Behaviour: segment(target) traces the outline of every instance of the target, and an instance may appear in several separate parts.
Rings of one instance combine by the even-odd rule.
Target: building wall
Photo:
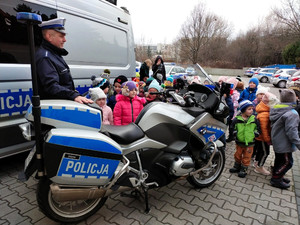
[[[217,68],[203,67],[206,72],[210,75],[225,76],[236,76],[238,75],[243,76],[244,74],[244,70],[245,72],[246,68],[244,69],[227,69]]]

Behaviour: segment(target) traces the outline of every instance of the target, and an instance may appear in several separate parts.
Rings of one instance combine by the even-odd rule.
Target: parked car
[[[300,86],[300,72],[299,70],[293,74],[288,80],[286,85],[287,87],[296,86]]]
[[[248,68],[244,73],[245,76],[252,77],[253,75],[259,68]]]
[[[194,75],[195,73],[195,69],[192,67],[187,67],[186,70],[185,70],[188,75]]]
[[[256,77],[260,82],[265,83],[270,82],[270,79],[272,76],[278,69],[274,68],[260,68],[262,69],[258,69],[253,75],[253,77]]]
[[[175,79],[180,78],[184,80],[186,80],[186,78],[188,75],[188,74],[184,68],[180,66],[172,65],[166,65],[165,63],[166,77],[172,76],[174,80]]]
[[[287,82],[292,75],[298,71],[299,70],[293,69],[281,69],[277,71],[274,73],[271,79],[272,84],[276,87],[283,88],[285,88],[287,83]]]

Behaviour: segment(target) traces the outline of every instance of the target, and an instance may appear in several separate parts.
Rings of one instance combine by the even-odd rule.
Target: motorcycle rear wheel
[[[212,166],[199,173],[192,176],[187,177],[187,181],[192,185],[197,188],[204,188],[208,187],[214,183],[219,177],[221,175],[225,165],[225,153],[223,148],[218,149],[219,152],[216,154],[212,160]]]
[[[46,216],[58,222],[65,223],[76,223],[88,218],[88,217],[92,215],[96,212],[103,206],[107,199],[107,197],[97,199],[81,200],[65,202],[57,202],[53,199],[50,187],[51,182],[48,178],[44,178],[39,181],[37,189],[37,200],[39,207]]]

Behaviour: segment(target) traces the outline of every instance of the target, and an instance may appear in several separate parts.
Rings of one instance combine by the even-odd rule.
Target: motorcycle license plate
[[[57,176],[65,177],[82,178],[106,179],[110,179],[114,173],[119,163],[119,160],[106,159],[94,157],[69,153],[64,153],[63,157],[60,164],[58,171]]]

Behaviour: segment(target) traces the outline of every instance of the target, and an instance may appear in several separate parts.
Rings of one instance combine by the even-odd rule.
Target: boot
[[[236,173],[240,171],[241,164],[240,164],[236,162],[235,161],[233,168],[232,168],[228,171],[231,173]]]
[[[247,171],[248,167],[247,166],[241,165],[241,168],[239,172],[238,173],[238,177],[244,178],[247,174]]]
[[[289,184],[290,183],[290,179],[286,178],[283,177],[282,180],[284,183]]]
[[[264,168],[264,166],[259,167],[258,165],[254,170],[254,172],[259,173],[265,175],[270,175],[270,172]]]
[[[272,177],[270,182],[272,186],[282,189],[286,189],[290,187],[290,184],[284,182],[282,178],[277,179],[273,178]]]

